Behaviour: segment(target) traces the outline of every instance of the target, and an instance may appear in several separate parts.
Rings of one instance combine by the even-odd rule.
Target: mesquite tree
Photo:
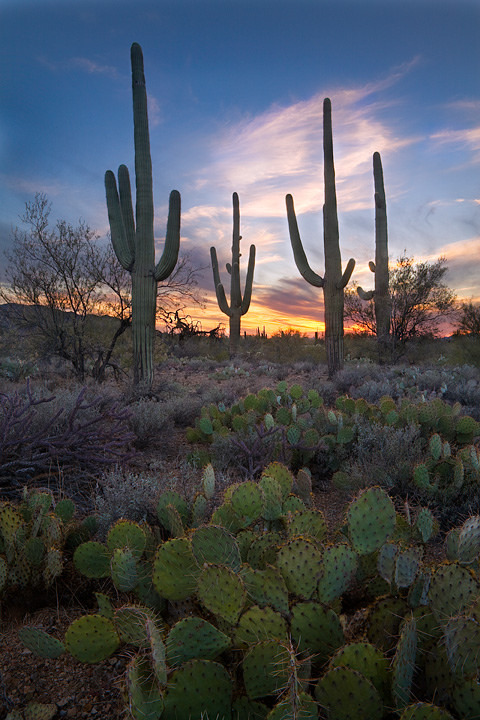
[[[165,244],[162,256],[155,265],[153,185],[148,125],[147,100],[142,50],[139,44],[135,43],[131,47],[131,55],[134,127],[136,195],[136,210],[134,219],[129,173],[125,165],[120,166],[118,172],[118,192],[114,172],[106,171],[105,184],[112,243],[119,262],[132,274],[132,317],[134,372],[135,383],[148,389],[153,381],[153,348],[154,344],[157,289],[158,282],[167,279],[174,269],[178,258],[180,235],[180,194],[175,190],[171,192]]]
[[[344,289],[350,278],[356,262],[350,258],[342,275],[335,183],[331,111],[331,100],[326,98],[323,105],[324,186],[325,200],[323,208],[325,270],[323,277],[315,273],[309,266],[301,241],[294,209],[293,199],[290,194],[286,196],[287,213],[292,247],[296,264],[301,274],[307,282],[314,286],[323,288],[325,313],[325,339],[328,370],[330,377],[343,367],[344,305]]]
[[[374,299],[374,305],[379,356],[380,360],[384,358],[389,345],[392,306],[389,287],[388,244],[386,202],[381,158],[379,152],[374,152],[373,159],[375,214],[375,262],[369,262],[369,268],[375,275],[375,290],[365,291],[359,286],[357,292],[361,299],[366,301]]]
[[[240,231],[240,223],[239,200],[237,193],[233,193],[233,230],[232,253],[232,262],[226,264],[226,268],[231,277],[230,305],[227,300],[224,287],[220,279],[217,256],[215,247],[211,247],[210,251],[214,282],[217,300],[220,310],[229,317],[229,333],[230,355],[234,355],[238,348],[240,337],[240,319],[249,309],[252,291],[255,260],[255,246],[251,244],[244,293],[242,298],[240,283],[240,242],[241,238]]]

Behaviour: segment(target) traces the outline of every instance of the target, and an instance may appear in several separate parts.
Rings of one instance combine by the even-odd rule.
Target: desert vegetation
[[[456,309],[454,295],[444,283],[445,259],[421,264],[406,255],[388,267],[385,191],[380,156],[373,156],[377,220],[374,291],[345,291],[355,263],[351,258],[342,274],[336,213],[330,100],[324,106],[325,198],[325,274],[320,277],[307,265],[291,197],[287,195],[287,213],[295,262],[306,281],[324,290],[326,337],[308,338],[289,328],[272,336],[240,334],[240,317],[249,310],[256,250],[252,244],[244,293],[240,288],[239,198],[233,194],[234,222],[230,304],[220,279],[215,249],[211,256],[218,306],[230,318],[230,334],[201,332],[183,313],[181,297],[195,297],[195,273],[177,261],[181,197],[172,192],[164,254],[154,263],[151,173],[143,62],[139,45],[132,46],[137,198],[135,221],[127,168],[105,175],[113,248],[120,264],[117,276],[107,275],[114,258],[97,255],[90,229],[62,224],[48,231],[48,202],[40,196],[26,210],[32,233],[16,236],[0,318],[0,588],[5,647],[0,678],[2,716],[12,720],[95,716],[175,720],[313,719],[328,720],[473,720],[480,715],[479,665],[480,537],[480,342],[477,308],[469,302]],[[85,701],[60,684],[65,675],[80,677],[85,696],[94,666],[98,675],[115,668],[115,692],[106,704]],[[161,310],[170,322],[166,333],[155,330],[160,282],[172,293]],[[27,692],[18,678],[31,657],[38,663],[37,684]],[[456,310],[457,334],[442,339],[437,321]],[[100,314],[106,288],[115,289],[116,316]],[[356,322],[357,331],[344,334],[344,314]],[[45,608],[56,614],[56,621],[43,621]]]

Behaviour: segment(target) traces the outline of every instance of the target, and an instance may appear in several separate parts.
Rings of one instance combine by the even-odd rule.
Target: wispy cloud
[[[79,69],[89,74],[103,75],[116,79],[120,77],[118,70],[114,66],[103,64],[90,58],[78,57],[68,58],[62,61],[54,61],[45,56],[39,56],[38,61],[53,72],[59,72],[70,71],[73,69]]]
[[[430,138],[435,144],[443,146],[447,144],[456,145],[464,148],[471,154],[467,163],[474,164],[480,163],[480,124],[478,126],[466,129],[456,130],[447,129],[431,135]]]

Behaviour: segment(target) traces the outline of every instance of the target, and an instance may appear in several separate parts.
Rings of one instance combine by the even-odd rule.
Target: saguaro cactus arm
[[[304,251],[299,232],[295,212],[293,198],[291,194],[287,194],[286,199],[287,215],[292,248],[293,250],[295,262],[300,273],[309,284],[318,287],[324,287],[324,278],[314,272],[309,265],[306,255]]]
[[[347,263],[347,264],[338,287],[340,289],[344,289],[348,283],[355,267],[355,260],[351,257]]]
[[[180,222],[181,206],[180,193],[174,189],[170,194],[169,205],[169,210],[167,223],[166,238],[163,253],[155,268],[154,277],[157,282],[162,281],[171,275],[177,262],[180,244]]]
[[[375,290],[367,291],[360,287],[357,288],[357,292],[361,299],[368,301],[372,299],[379,294],[388,294],[388,239],[387,230],[386,199],[384,186],[383,171],[380,153],[376,152],[373,155],[374,190],[375,212],[375,262],[369,261],[369,268],[375,275]]]
[[[253,279],[255,262],[256,250],[255,246],[252,244],[250,247],[248,265],[243,298],[241,305],[241,311],[242,315],[246,314],[249,308],[251,300],[253,284]]]
[[[129,271],[132,269],[135,258],[135,242],[134,238],[135,234],[131,196],[129,203],[132,210],[130,215],[127,209],[122,208],[122,198],[125,203],[126,193],[121,191],[119,197],[115,176],[113,172],[108,170],[105,175],[105,184],[108,215],[111,233],[111,240],[116,255],[119,261],[124,268]],[[130,186],[127,167],[121,165],[119,171],[119,185],[122,189],[122,178],[121,174],[122,168],[126,171],[126,176],[129,189]]]
[[[214,283],[218,305],[221,311],[228,316],[230,316],[230,307],[226,298],[225,290],[220,278],[218,266],[218,261],[215,247],[211,247],[210,251],[212,267],[214,279]]]

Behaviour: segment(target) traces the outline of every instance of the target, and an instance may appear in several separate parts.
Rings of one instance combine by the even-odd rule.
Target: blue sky
[[[446,255],[449,267],[448,282],[462,298],[480,299],[480,3],[472,0],[382,0],[165,0],[147,1],[0,0],[0,251],[8,247],[12,229],[35,192],[46,192],[53,206],[52,215],[75,223],[81,218],[104,236],[108,230],[103,180],[105,170],[127,163],[133,175],[133,130],[130,71],[130,44],[138,41],[143,48],[148,96],[158,252],[164,236],[169,191],[178,188],[182,197],[182,246],[199,266],[209,266],[209,246],[215,245],[223,267],[229,258],[232,228],[232,192],[239,192],[244,272],[250,243],[256,244],[257,252],[252,307],[242,324],[246,329],[266,323],[270,330],[293,326],[310,331],[323,320],[321,290],[311,287],[300,277],[293,260],[285,211],[285,193],[293,193],[302,238],[312,269],[323,275],[322,205],[323,201],[322,98],[331,97],[342,263],[354,256],[357,264],[352,279],[369,289],[374,282],[367,263],[374,255],[372,152],[381,152],[386,186],[390,257],[393,262],[403,251],[421,260]],[[216,306],[211,269],[207,267],[201,282],[207,301],[206,309],[191,311],[207,327],[228,320]]]

